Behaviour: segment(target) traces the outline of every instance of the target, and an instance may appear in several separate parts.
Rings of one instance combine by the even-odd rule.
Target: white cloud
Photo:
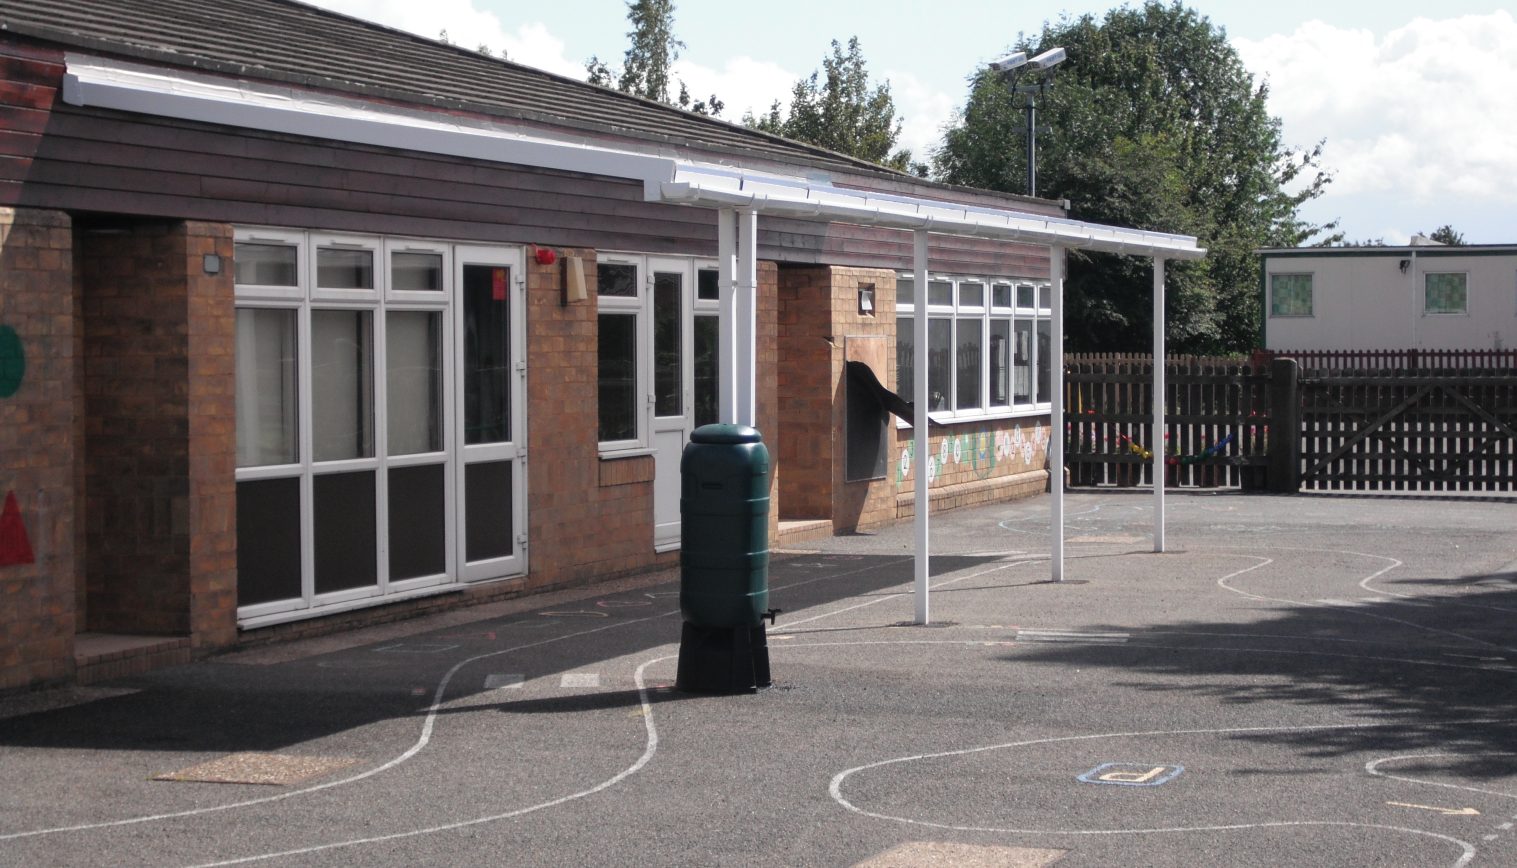
[[[955,117],[955,98],[948,93],[935,89],[912,74],[900,71],[887,71],[884,78],[889,80],[897,115],[904,120],[897,146],[911,150],[915,161],[928,163],[932,150],[941,144],[943,128]]]
[[[1506,11],[1436,21],[1423,18],[1380,36],[1363,29],[1336,28],[1315,20],[1299,26],[1292,34],[1233,41],[1248,68],[1269,78],[1271,112],[1281,118],[1286,142],[1305,146],[1325,137],[1324,164],[1336,174],[1329,194],[1335,197],[1375,193],[1398,194],[1414,203],[1429,203],[1456,197],[1465,200],[1517,204],[1517,121],[1512,94],[1517,90],[1517,21]]]
[[[586,58],[570,58],[565,55],[565,43],[552,35],[545,23],[529,21],[509,28],[493,13],[476,8],[472,0],[432,0],[426,3],[417,3],[412,0],[307,0],[318,6],[434,39],[445,30],[451,43],[472,49],[484,44],[497,54],[503,49],[512,61],[566,76],[584,79]]]
[[[784,108],[788,107],[792,86],[801,76],[776,64],[747,57],[732,57],[718,70],[681,59],[674,63],[675,77],[684,81],[693,100],[701,101],[714,94],[725,104],[720,117],[737,123],[749,111],[756,115],[765,113],[777,98]],[[671,87],[671,97],[677,96],[678,86],[676,81]]]

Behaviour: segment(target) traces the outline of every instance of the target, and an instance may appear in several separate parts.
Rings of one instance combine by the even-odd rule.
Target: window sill
[[[651,447],[637,447],[639,448],[623,449],[611,451],[603,450],[598,454],[601,461],[609,461],[628,458],[634,458],[650,456],[655,454],[655,450]]]
[[[929,413],[929,418],[934,422],[947,427],[971,424],[977,424],[1012,419],[1046,416],[1051,413],[1051,406],[1046,404],[1012,410],[989,412],[972,416],[945,416],[935,413]],[[897,429],[911,429],[914,425],[898,418],[895,421]]]

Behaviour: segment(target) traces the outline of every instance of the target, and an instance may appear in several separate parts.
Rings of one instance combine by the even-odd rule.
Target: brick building
[[[774,455],[773,537],[783,540],[878,526],[912,514],[914,477],[929,474],[934,508],[1005,499],[1044,489],[1049,424],[1052,251],[1064,242],[1130,252],[1195,251],[1192,240],[1065,221],[1055,203],[933,184],[860,161],[284,0],[0,0],[0,555],[0,690],[69,679],[91,680],[256,642],[591,581],[677,563],[679,451],[694,426],[727,417],[743,400]],[[912,319],[928,315],[928,394],[935,421],[925,455],[905,423],[887,421],[845,371],[855,361],[908,397],[915,386]]]

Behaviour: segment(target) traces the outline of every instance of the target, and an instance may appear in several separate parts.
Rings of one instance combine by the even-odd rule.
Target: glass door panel
[[[654,544],[656,550],[667,550],[678,546],[680,539],[680,459],[692,428],[691,395],[693,391],[692,358],[692,263],[688,261],[650,259],[649,266],[652,276],[651,317],[653,360],[653,398],[654,410],[653,443],[655,454],[654,506],[655,527]]]
[[[478,580],[518,574],[526,570],[523,530],[525,526],[524,407],[525,392],[523,292],[519,282],[523,267],[517,250],[459,247],[455,253],[459,285],[458,334],[459,403],[464,421],[459,438],[460,463],[455,504],[459,513],[461,573],[464,580]]]

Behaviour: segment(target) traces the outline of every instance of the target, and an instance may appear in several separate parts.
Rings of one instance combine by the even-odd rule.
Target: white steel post
[[[738,422],[737,404],[738,354],[736,301],[737,269],[737,214],[729,208],[717,211],[718,225],[719,319],[718,388],[718,418],[721,423],[733,424]]]
[[[914,231],[914,290],[913,339],[913,439],[915,482],[914,520],[915,538],[915,624],[928,625],[930,616],[929,595],[930,558],[929,533],[930,498],[928,466],[930,462],[928,380],[928,305],[927,301],[928,271],[928,235],[926,231]]]
[[[1154,490],[1154,511],[1153,552],[1160,553],[1165,552],[1165,458],[1164,449],[1166,373],[1165,320],[1165,276],[1166,260],[1156,256],[1153,260],[1154,277],[1153,300],[1153,389],[1152,404],[1153,426],[1149,447],[1152,451],[1152,467]]]
[[[1061,246],[1055,245],[1050,248],[1051,332],[1049,368],[1051,374],[1050,417],[1050,434],[1047,450],[1052,500],[1051,513],[1051,582],[1062,582],[1064,578],[1064,456],[1065,436],[1064,405],[1064,357],[1063,290],[1065,263],[1065,249]]]
[[[737,290],[738,350],[736,420],[738,424],[757,427],[756,406],[756,351],[757,293],[758,289],[756,249],[757,233],[757,216],[755,211],[745,210],[737,213]]]

